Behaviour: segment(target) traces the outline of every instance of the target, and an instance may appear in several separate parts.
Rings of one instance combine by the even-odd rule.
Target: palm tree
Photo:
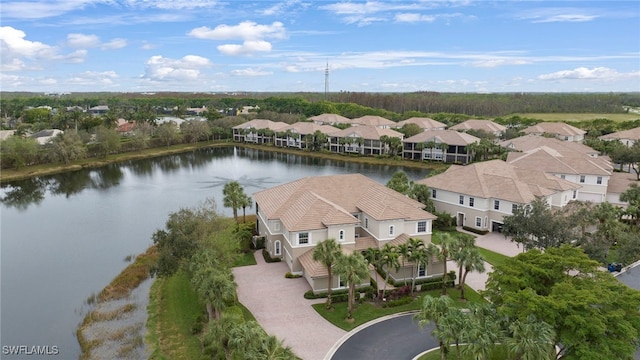
[[[448,233],[442,233],[440,237],[440,245],[429,244],[429,249],[439,260],[443,262],[444,268],[444,273],[442,281],[442,295],[447,295],[447,288],[446,284],[448,279],[447,266],[447,262],[449,258],[454,251],[457,246],[458,239],[454,237]]]
[[[459,308],[451,307],[441,319],[440,322],[440,326],[439,330],[434,331],[434,336],[443,342],[447,349],[451,343],[455,344],[456,348],[457,358],[459,360],[461,359],[461,353],[460,344],[464,331],[468,326],[467,324],[469,320],[468,318]]]
[[[235,300],[237,286],[233,279],[233,276],[229,269],[220,268],[215,266],[216,260],[209,252],[202,252],[195,255],[190,265],[192,274],[191,281],[194,288],[201,298],[206,304],[209,320],[219,319],[222,310],[226,304]]]
[[[242,197],[241,202],[240,204],[243,210],[243,223],[246,223],[246,208],[252,208],[253,204],[252,198],[249,196],[245,194],[246,195]]]
[[[510,324],[508,328],[510,335],[504,341],[510,355],[519,360],[545,360],[555,358],[554,343],[555,334],[553,328],[546,322],[537,320],[534,315],[529,315],[525,321],[516,320]]]
[[[284,345],[282,341],[278,339],[274,336],[266,336],[263,340],[261,349],[260,354],[263,356],[262,359],[267,360],[294,360],[298,359],[290,347]]]
[[[433,323],[435,327],[434,331],[431,333],[434,335],[439,334],[443,334],[442,325],[442,319],[448,311],[448,309],[452,306],[452,302],[451,298],[445,296],[437,297],[426,295],[423,300],[422,306],[419,312],[413,317],[420,322],[419,323],[421,327]],[[441,360],[445,360],[447,351],[446,345],[441,336],[435,336],[438,338],[441,356]]]
[[[404,268],[405,264],[405,259],[406,261],[409,257],[410,251],[409,245],[407,243],[401,244],[400,244],[396,246],[397,253],[399,254],[400,260],[400,265],[403,269]],[[407,284],[407,280],[405,275],[404,280],[404,286],[408,285]]]
[[[412,267],[412,277],[411,294],[413,295],[414,290],[415,286],[415,282],[417,274],[421,265],[425,265],[428,260],[429,255],[423,241],[418,238],[410,238],[407,243],[410,251],[408,259],[416,265]]]
[[[482,274],[485,270],[485,259],[480,253],[479,249],[475,247],[467,249],[464,250],[465,253],[462,261],[464,273],[459,273],[460,278],[459,282],[460,288],[460,299],[466,299],[464,294],[465,288],[466,278],[469,272],[476,271]]]
[[[331,310],[332,304],[332,268],[341,254],[341,245],[331,238],[320,242],[314,249],[313,256],[313,260],[321,263],[327,267],[327,274],[328,272],[327,280],[328,280],[326,308]]]
[[[350,255],[345,255],[341,253],[336,262],[336,269],[341,278],[347,282],[348,286],[348,302],[347,319],[352,319],[355,302],[355,291],[356,285],[361,283],[369,277],[367,262],[362,254],[355,252]]]
[[[469,318],[463,333],[463,339],[468,345],[462,350],[463,354],[468,355],[477,360],[484,360],[488,359],[497,342],[501,340],[502,334],[501,327],[494,307],[489,304],[476,305],[471,303],[470,308]]]
[[[382,267],[386,267],[386,271],[385,282],[383,288],[382,295],[384,296],[389,279],[390,273],[392,268],[398,269],[399,265],[399,255],[394,246],[388,243],[383,246],[380,253]]]
[[[223,200],[224,207],[228,207],[232,208],[233,212],[234,219],[238,222],[238,209],[242,207],[243,200],[246,196],[240,184],[236,181],[232,181],[224,185],[223,192],[224,197]]]

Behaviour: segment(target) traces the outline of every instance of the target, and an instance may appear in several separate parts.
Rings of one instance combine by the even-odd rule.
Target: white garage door
[[[593,193],[588,193],[580,192],[578,195],[578,199],[583,201],[596,202],[602,202],[602,196],[601,194]]]

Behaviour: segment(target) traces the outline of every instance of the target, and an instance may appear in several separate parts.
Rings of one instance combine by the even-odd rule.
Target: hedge
[[[348,289],[342,289],[340,290],[332,291],[332,302],[344,302],[348,301]],[[326,298],[329,294],[326,292],[322,292],[314,294],[313,290],[308,290],[304,295],[304,299],[313,299]],[[373,287],[369,286],[358,288],[357,287],[356,292],[360,293],[365,292],[369,292],[373,291]]]
[[[463,229],[467,231],[472,232],[476,234],[483,235],[485,235],[490,232],[487,230],[480,230],[467,226],[463,226]]]
[[[266,249],[263,249],[262,252],[265,262],[270,263],[279,262],[282,260],[279,258],[273,258],[271,257]]]

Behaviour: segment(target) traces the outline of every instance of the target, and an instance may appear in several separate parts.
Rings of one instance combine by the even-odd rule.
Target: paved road
[[[420,327],[417,321],[413,320],[413,314],[404,314],[369,326],[355,333],[350,333],[350,337],[338,348],[330,359],[335,360],[387,360],[391,359],[398,360],[409,360],[423,352],[439,345],[431,336],[432,326]]]

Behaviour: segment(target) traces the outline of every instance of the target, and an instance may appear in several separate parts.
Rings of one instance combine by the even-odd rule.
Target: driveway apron
[[[285,278],[285,273],[290,270],[284,262],[272,263],[266,263],[261,253],[257,250],[254,254],[258,265],[239,267],[233,269],[235,280],[238,285],[237,293],[240,302],[252,312],[256,319],[268,334],[274,335],[288,346],[301,358],[305,360],[320,360],[346,332],[336,327],[324,319],[312,308],[312,304],[324,302],[325,299],[308,300],[303,297],[304,293],[311,289],[307,282],[304,278],[289,279]]]

